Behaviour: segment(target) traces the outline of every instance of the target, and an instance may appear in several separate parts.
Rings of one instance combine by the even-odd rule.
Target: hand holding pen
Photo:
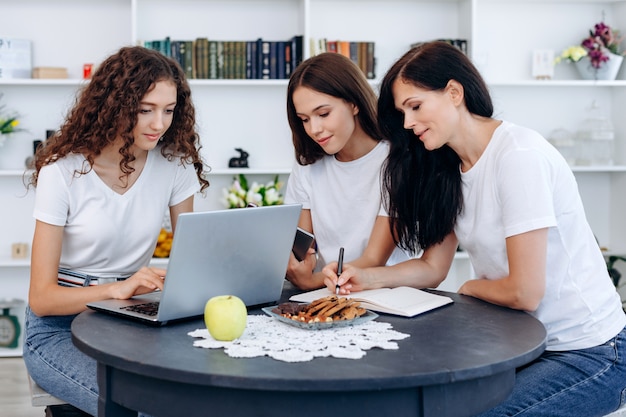
[[[338,265],[337,270],[337,278],[338,276],[338,279],[342,272],[343,264],[344,249],[342,246],[339,251]],[[339,295],[340,286],[337,282],[335,292],[336,295]]]

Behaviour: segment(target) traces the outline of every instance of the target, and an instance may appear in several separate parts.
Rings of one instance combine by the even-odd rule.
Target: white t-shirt
[[[357,160],[346,162],[338,161],[333,155],[328,155],[312,164],[304,166],[295,163],[288,180],[285,198],[285,203],[301,203],[304,209],[310,209],[314,233],[318,247],[319,259],[315,270],[319,270],[330,261],[337,261],[340,247],[344,247],[344,259],[346,263],[360,257],[367,245],[377,216],[388,216],[381,204],[381,167],[389,152],[389,144],[385,141],[380,141],[372,151]],[[397,248],[386,263],[393,264],[409,258],[404,252]]]
[[[35,197],[34,217],[39,221],[64,227],[63,243],[60,267],[95,276],[106,277],[129,276],[150,262],[167,208],[183,201],[199,190],[199,184],[193,165],[181,165],[179,157],[169,161],[160,154],[160,147],[149,152],[143,171],[130,189],[123,194],[118,194],[108,187],[93,170],[83,175],[76,175],[74,170],[81,170],[87,163],[82,155],[72,154],[42,168],[39,174]]]
[[[531,313],[543,323],[548,333],[547,350],[568,350],[592,347],[605,342],[619,332],[626,324],[626,320],[619,297],[608,275],[605,262],[585,215],[574,175],[562,156],[537,132],[504,121],[497,129],[480,159],[468,172],[462,173],[464,206],[455,228],[460,244],[468,253],[477,277],[497,280],[509,274],[505,238],[541,228],[549,228],[548,237],[545,295],[537,310]]]

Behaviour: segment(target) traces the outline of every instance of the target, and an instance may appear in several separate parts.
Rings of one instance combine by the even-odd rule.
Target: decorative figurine
[[[234,157],[230,159],[228,167],[232,168],[248,168],[248,161],[247,159],[249,155],[246,151],[241,148],[236,148],[234,149],[240,153],[239,157]]]

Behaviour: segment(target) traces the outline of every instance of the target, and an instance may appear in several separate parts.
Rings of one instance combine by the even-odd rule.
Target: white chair
[[[44,390],[28,375],[29,386],[31,395],[31,402],[32,406],[38,407],[42,407],[53,405],[59,405],[66,404],[66,402],[55,397],[50,394]]]

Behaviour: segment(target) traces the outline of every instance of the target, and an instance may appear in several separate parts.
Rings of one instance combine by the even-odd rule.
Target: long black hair
[[[448,234],[453,231],[456,219],[463,206],[460,166],[460,157],[447,145],[430,152],[413,132],[404,128],[404,115],[395,108],[392,88],[395,81],[399,80],[417,87],[433,91],[442,91],[453,78],[463,86],[465,105],[470,113],[486,117],[493,116],[493,105],[486,84],[468,57],[455,47],[447,43],[436,41],[416,46],[403,55],[387,72],[381,84],[378,105],[378,120],[381,131],[391,144],[390,152],[384,166],[383,181],[388,197],[385,201],[389,214],[395,242],[402,248],[415,253],[443,241]]]

